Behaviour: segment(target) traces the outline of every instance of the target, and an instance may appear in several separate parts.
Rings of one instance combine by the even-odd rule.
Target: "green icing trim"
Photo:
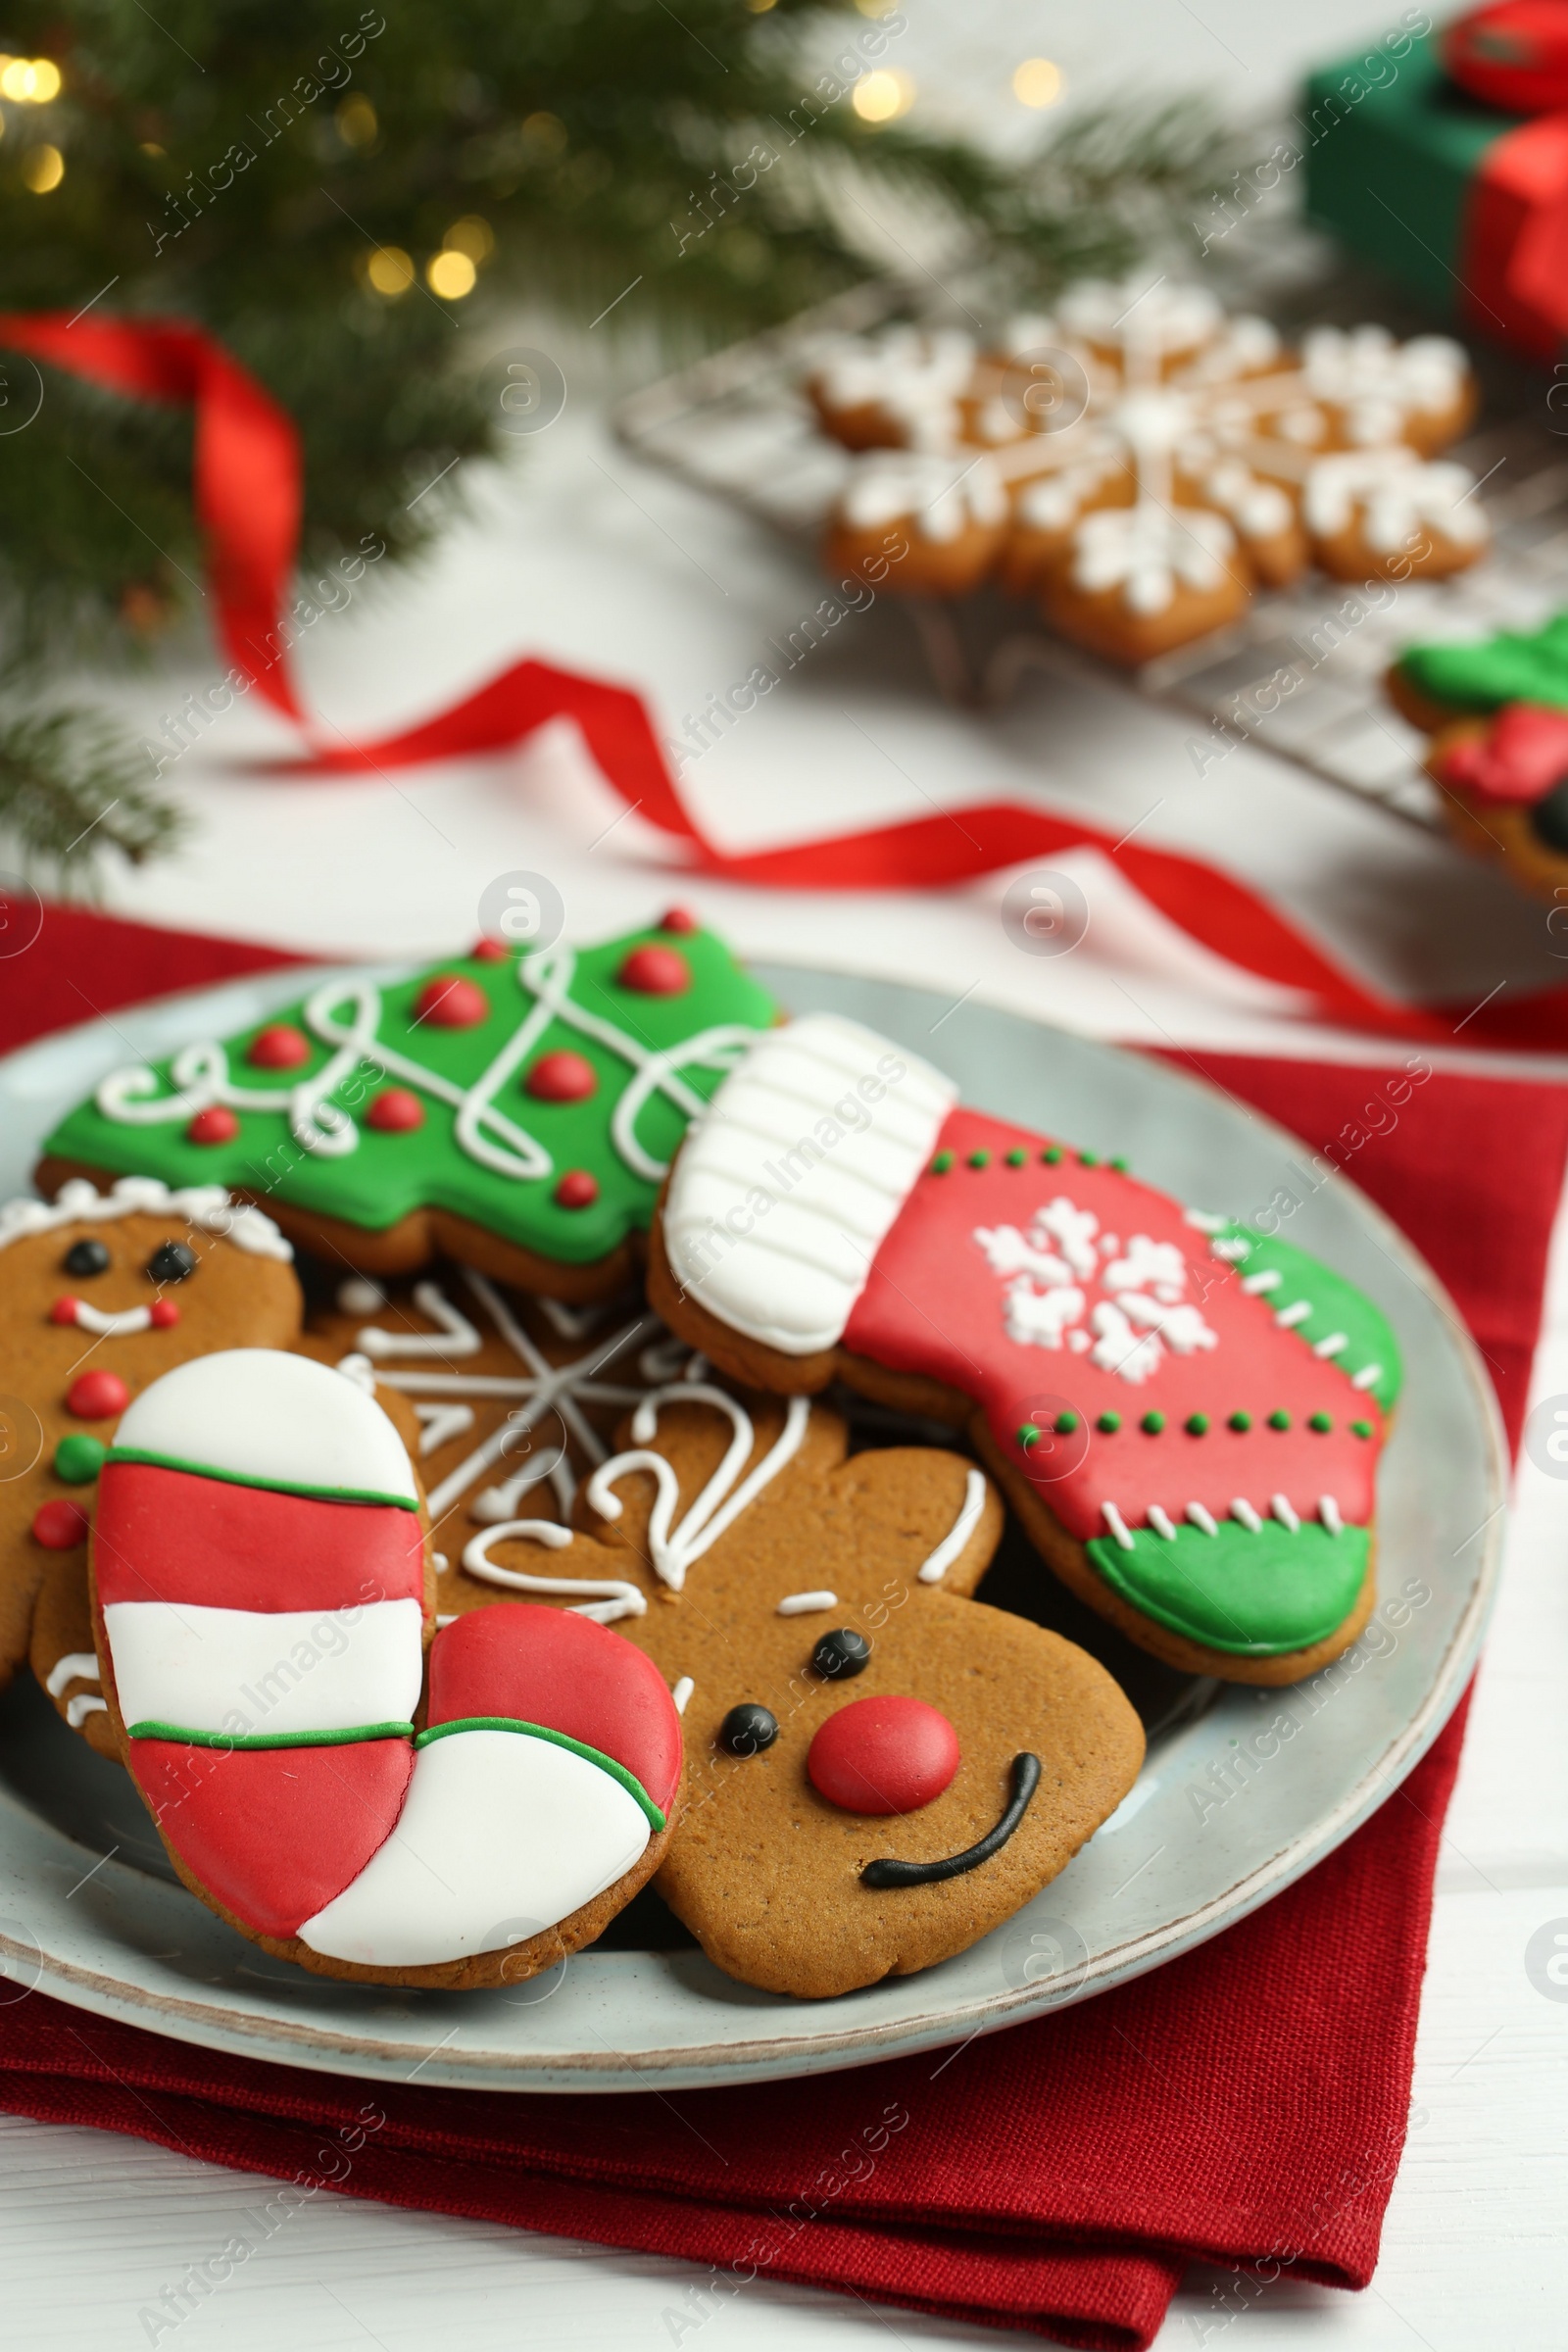
[[[650,1223],[659,1184],[628,1166],[611,1142],[611,1120],[635,1072],[612,1047],[555,1014],[494,1095],[495,1108],[537,1140],[554,1162],[550,1173],[529,1179],[483,1164],[456,1141],[457,1106],[421,1089],[403,1071],[382,1072],[368,1051],[326,1100],[351,1112],[360,1133],[355,1150],[335,1157],[307,1152],[292,1137],[286,1107],[234,1105],[239,1131],[230,1142],[204,1146],[187,1140],[185,1115],[151,1125],[108,1116],[94,1098],[75,1106],[49,1136],[43,1152],[113,1172],[157,1175],[173,1188],[215,1183],[372,1231],[383,1231],[422,1207],[440,1208],[558,1262],[593,1263]],[[666,1051],[716,1025],[766,1030],[776,1018],[776,1005],[711,932],[666,933],[656,927],[577,952],[569,992],[571,1005],[610,1023],[646,1050]],[[535,996],[518,983],[516,960],[457,956],[381,983],[377,1040],[460,1088],[471,1088],[535,1007]],[[234,1086],[279,1095],[323,1068],[335,1049],[314,1035],[300,999],[222,1041]],[[415,1017],[419,991],[435,975],[451,975],[477,985],[490,1002],[490,1017],[468,1029],[446,1029]],[[599,1082],[592,1097],[571,1102],[537,1102],[523,1091],[527,1070],[544,1054],[564,1049],[587,1059]],[[690,966],[693,985],[679,995],[658,996],[624,989],[614,978],[628,953],[645,944],[675,950]],[[638,1114],[636,1136],[651,1159],[667,1162],[684,1134],[688,1113],[657,1093]],[[270,1071],[250,1066],[246,1051],[259,1030],[281,1024],[300,1028],[311,1042],[311,1057],[296,1070]],[[416,1130],[386,1134],[366,1123],[369,1102],[385,1086],[416,1090],[426,1116]],[[594,1175],[599,1197],[585,1208],[565,1208],[553,1198],[562,1174],[577,1168]],[[727,1071],[683,1062],[678,1074],[697,1101],[710,1101]],[[150,1102],[175,1095],[171,1057],[151,1064]],[[340,1030],[353,1026],[347,1003],[332,1017]]]
[[[618,1782],[642,1810],[656,1832],[661,1832],[666,1827],[666,1817],[649,1795],[638,1779],[628,1769],[596,1748],[559,1731],[519,1719],[486,1716],[458,1719],[425,1729],[415,1740],[416,1750],[455,1734],[479,1730],[499,1731],[536,1738],[560,1747],[604,1770]]]
[[[1217,1242],[1247,1242],[1247,1255],[1235,1263],[1242,1278],[1272,1270],[1282,1275],[1280,1283],[1264,1295],[1264,1303],[1276,1313],[1304,1298],[1313,1311],[1293,1326],[1296,1336],[1309,1347],[1337,1333],[1345,1333],[1348,1345],[1331,1359],[1350,1379],[1375,1363],[1381,1370],[1366,1392],[1387,1411],[1393,1410],[1402,1384],[1402,1365],[1396,1341],[1383,1313],[1363,1292],[1319,1259],[1279,1238],[1264,1236],[1241,1224],[1226,1223],[1212,1238]],[[1271,1425],[1282,1426],[1271,1413]]]
[[[1234,1521],[1219,1521],[1216,1535],[1180,1525],[1172,1541],[1142,1530],[1133,1533],[1130,1549],[1107,1538],[1093,1538],[1085,1546],[1089,1559],[1107,1585],[1133,1607],[1172,1631],[1210,1649],[1239,1656],[1274,1656],[1308,1647],[1332,1635],[1349,1615],[1361,1591],[1369,1555],[1369,1531],[1348,1525],[1335,1536],[1317,1522],[1302,1522],[1295,1533],[1271,1521],[1254,1534]]]
[[[1407,649],[1397,664],[1401,676],[1429,700],[1448,707],[1456,714],[1489,714],[1510,702],[1521,701],[1568,708],[1568,612],[1556,613],[1540,630],[1530,633],[1499,632],[1492,638],[1453,644],[1418,645]]]
[[[114,1446],[110,1451],[107,1465],[137,1464],[171,1470],[260,1491],[294,1494],[313,1499],[349,1504],[386,1506],[416,1512],[419,1504],[412,1497],[377,1491],[322,1487],[259,1477],[140,1448]]]
[[[341,1729],[247,1735],[192,1729],[149,1718],[126,1727],[128,1739],[156,1739],[206,1747],[250,1750],[271,1750],[358,1743],[384,1739],[409,1739],[415,1730],[412,1721],[395,1721]]]

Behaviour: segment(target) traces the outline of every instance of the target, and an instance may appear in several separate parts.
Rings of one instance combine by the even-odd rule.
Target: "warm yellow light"
[[[855,84],[852,104],[861,120],[874,124],[889,122],[905,114],[913,102],[916,88],[909,76],[898,72],[879,70],[865,74]]]
[[[898,0],[856,0],[856,5],[859,13],[874,20],[890,15],[898,5]]]
[[[368,147],[375,141],[379,128],[376,111],[372,102],[364,93],[352,93],[339,102],[333,117],[335,127],[346,144],[356,148]]]
[[[22,171],[25,185],[34,193],[48,193],[60,185],[65,173],[65,162],[60,150],[52,145],[40,145],[27,150],[23,158]]]
[[[444,234],[443,245],[447,251],[466,256],[476,267],[486,261],[494,250],[495,234],[488,221],[480,216],[466,216],[453,223]]]
[[[0,73],[0,95],[14,102],[24,102],[30,99],[32,90],[33,69],[30,61],[14,57],[7,59]]]
[[[34,103],[45,104],[52,102],[60,93],[62,77],[59,68],[51,59],[31,60],[31,87],[28,94]]]
[[[370,256],[366,267],[366,273],[372,288],[387,299],[396,299],[407,293],[414,281],[415,270],[412,258],[403,248],[383,247],[375,250]]]
[[[1054,62],[1043,58],[1032,58],[1024,61],[1014,71],[1011,79],[1012,92],[1022,104],[1032,109],[1044,109],[1054,105],[1063,93],[1064,82],[1061,71]]]
[[[477,274],[474,263],[465,252],[444,249],[432,258],[426,268],[426,279],[432,291],[445,300],[462,300],[473,290]]]
[[[524,137],[534,146],[552,154],[559,154],[566,147],[568,135],[564,125],[558,117],[547,111],[535,111],[524,120],[521,126]]]
[[[760,14],[768,12],[776,4],[776,0],[746,0],[746,5],[751,13]]]

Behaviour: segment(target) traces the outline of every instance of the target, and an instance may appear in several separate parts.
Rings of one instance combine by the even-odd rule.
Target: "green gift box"
[[[1568,108],[1556,107],[1557,75],[1547,70],[1533,76],[1544,111],[1507,112],[1463,88],[1446,68],[1480,53],[1486,84],[1487,43],[1498,54],[1511,43],[1503,86],[1523,98],[1531,88],[1533,62],[1497,10],[1487,10],[1440,30],[1414,10],[1378,44],[1311,74],[1304,93],[1306,206],[1310,217],[1464,329],[1502,342],[1531,357],[1553,362],[1568,344]]]

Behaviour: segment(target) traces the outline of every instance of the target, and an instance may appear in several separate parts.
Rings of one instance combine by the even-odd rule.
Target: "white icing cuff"
[[[263,1612],[184,1603],[118,1602],[105,1606],[104,1617],[122,1716],[127,1726],[155,1720],[186,1730],[246,1736],[352,1729],[371,1724],[412,1721],[420,1693],[422,1675],[421,1610],[413,1597],[339,1610]]]
[[[663,1243],[675,1280],[728,1327],[787,1353],[804,1355],[834,1345],[841,1338],[876,1253],[931,1153],[957,1091],[942,1073],[873,1032],[836,1015],[815,1013],[761,1035],[687,1135],[670,1179],[663,1216]]]
[[[351,1885],[297,1931],[302,1941],[324,1956],[370,1966],[411,1967],[443,1962],[528,1938],[575,1912],[630,1869],[647,1847],[651,1825],[634,1798],[609,1772],[554,1742],[525,1734],[475,1729],[445,1736],[417,1751],[408,1796],[395,1829]]]
[[[408,1455],[393,1424],[372,1397],[335,1370],[284,1350],[233,1349],[196,1358],[163,1376],[132,1402],[119,1424],[114,1446],[247,1482],[294,1490],[395,1497],[415,1503],[417,1492]]]

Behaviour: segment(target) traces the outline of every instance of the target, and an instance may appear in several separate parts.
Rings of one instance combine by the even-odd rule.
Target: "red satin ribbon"
[[[230,661],[271,705],[298,725],[312,748],[292,772],[368,772],[508,749],[559,716],[573,718],[605,779],[638,813],[684,847],[688,868],[730,882],[774,888],[859,891],[944,889],[1012,865],[1085,847],[1101,851],[1163,915],[1218,956],[1264,981],[1301,992],[1320,1020],[1413,1040],[1444,1043],[1461,1023],[1465,1042],[1568,1051],[1568,992],[1554,991],[1507,1006],[1495,1000],[1483,1010],[1404,1005],[1352,977],[1245,885],[1198,859],[1129,842],[1033,804],[995,802],[762,852],[727,854],[706,836],[681,800],[641,699],[634,691],[525,659],[425,723],[364,745],[331,738],[314,725],[297,693],[276,633],[288,601],[302,511],[301,446],[291,417],[209,334],[180,320],[70,319],[63,314],[0,315],[0,343],[76,376],[134,397],[193,406],[195,415],[194,504],[205,537],[220,639]]]

